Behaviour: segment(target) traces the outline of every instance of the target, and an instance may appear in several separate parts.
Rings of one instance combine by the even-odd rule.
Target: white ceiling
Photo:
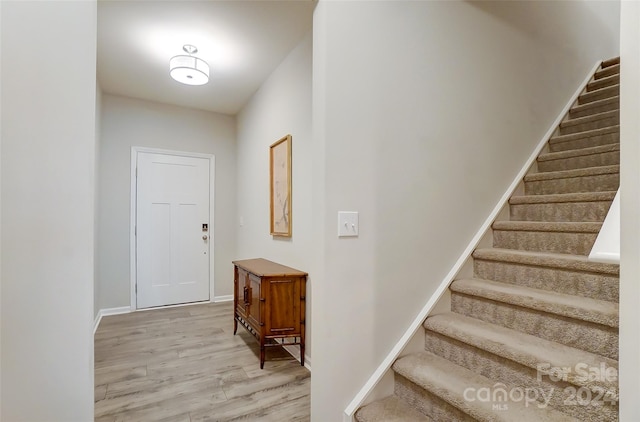
[[[97,67],[98,81],[103,92],[233,115],[239,111],[263,82],[312,27],[312,14],[315,2],[308,0],[273,1],[269,0],[250,1],[238,0],[175,1],[155,0],[98,0],[98,49]],[[172,56],[183,53],[183,44],[194,44],[198,49],[197,56],[208,62],[212,73],[208,85],[190,86],[178,83],[169,76],[169,61]]]

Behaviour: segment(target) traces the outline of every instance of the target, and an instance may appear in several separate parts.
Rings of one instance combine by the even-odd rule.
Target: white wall
[[[238,203],[237,215],[234,222],[238,228],[238,249],[234,259],[244,259],[260,257],[284,264],[310,273],[307,290],[307,316],[311,311],[311,287],[315,276],[310,269],[314,250],[313,233],[311,176],[313,163],[311,125],[311,76],[312,40],[310,32],[270,76],[238,115],[237,177]],[[288,134],[292,134],[292,238],[271,237],[269,218],[270,209],[269,190],[269,145]],[[310,355],[311,319],[307,317],[306,331],[307,343],[306,355]],[[244,222],[240,227],[240,218]]]
[[[99,203],[100,169],[100,148],[101,114],[102,92],[100,87],[96,82],[95,126],[95,136],[96,142],[95,153],[94,186],[94,232],[95,236],[94,241],[94,301],[94,318],[97,317],[100,309],[99,261],[99,241],[98,237],[100,216],[99,211]]]
[[[2,152],[2,115],[2,67],[0,64],[0,316],[2,316],[2,297],[1,293],[2,289],[2,227],[1,223],[2,219],[2,193],[1,189],[2,183]],[[2,335],[1,324],[0,326],[0,420],[2,416],[2,373]],[[2,45],[2,32],[0,29],[0,55],[1,57]],[[2,1],[0,1],[0,25],[2,21]]]
[[[235,259],[236,241],[236,147],[235,118],[225,115],[110,95],[103,92],[101,128],[100,168],[99,275],[100,309],[130,306],[130,252],[129,247],[131,146],[139,146],[180,151],[215,154],[215,187],[214,268],[215,297],[231,295],[233,290],[233,268],[230,260]]]
[[[317,421],[339,421],[343,410],[406,329],[460,255],[550,125],[595,62],[618,54],[616,20],[618,4],[587,4],[583,2],[350,2],[320,1],[314,15],[313,73],[314,77],[314,134],[319,145],[314,156],[325,157],[324,168],[314,167],[313,183],[324,190],[314,193],[313,203],[322,208],[324,230],[317,242],[323,250],[313,268],[324,268],[311,285],[314,301],[312,312],[313,334],[312,420]],[[338,210],[360,211],[360,236],[356,239],[339,239],[335,230]]]
[[[2,339],[2,411],[0,419],[9,422],[49,422],[88,421],[93,419],[93,244],[95,141],[96,1],[68,2],[19,2],[3,1],[0,26],[2,59],[1,68],[2,194],[2,269],[1,325]]]
[[[640,121],[638,117],[640,113],[640,3],[624,1],[621,6],[621,115],[621,177],[620,200],[621,225],[620,274],[620,354],[619,358],[620,388],[620,421],[640,421],[640,406],[638,402],[638,392],[640,388],[640,304],[640,285],[638,281],[640,273],[640,221],[637,217],[640,213],[640,181],[638,177],[640,165]]]

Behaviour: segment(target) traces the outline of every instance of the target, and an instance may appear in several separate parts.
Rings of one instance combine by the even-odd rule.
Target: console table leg
[[[238,324],[237,319],[234,318],[234,329],[233,334],[236,335]]]
[[[300,358],[301,364],[301,366],[304,366],[305,352],[305,347],[304,342],[301,342],[300,347],[300,354],[301,360]]]
[[[265,347],[262,343],[260,346],[260,369],[263,369],[265,360]]]

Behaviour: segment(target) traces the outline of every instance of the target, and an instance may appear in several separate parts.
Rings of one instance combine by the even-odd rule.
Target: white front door
[[[212,229],[209,225],[210,159],[146,152],[137,152],[136,208],[136,258],[137,308],[143,308],[209,300],[210,233]]]

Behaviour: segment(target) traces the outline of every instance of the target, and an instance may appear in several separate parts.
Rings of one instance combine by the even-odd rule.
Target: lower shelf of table
[[[267,347],[296,345],[300,345],[300,357],[301,365],[304,366],[304,349],[305,351],[304,341],[302,335],[298,333],[283,335],[262,335],[249,323],[241,316],[235,313],[234,318],[234,335],[236,335],[238,323],[243,326],[246,330],[256,338],[260,346],[260,368],[263,369],[265,360],[265,348]],[[293,340],[294,341],[287,341],[285,340]]]

